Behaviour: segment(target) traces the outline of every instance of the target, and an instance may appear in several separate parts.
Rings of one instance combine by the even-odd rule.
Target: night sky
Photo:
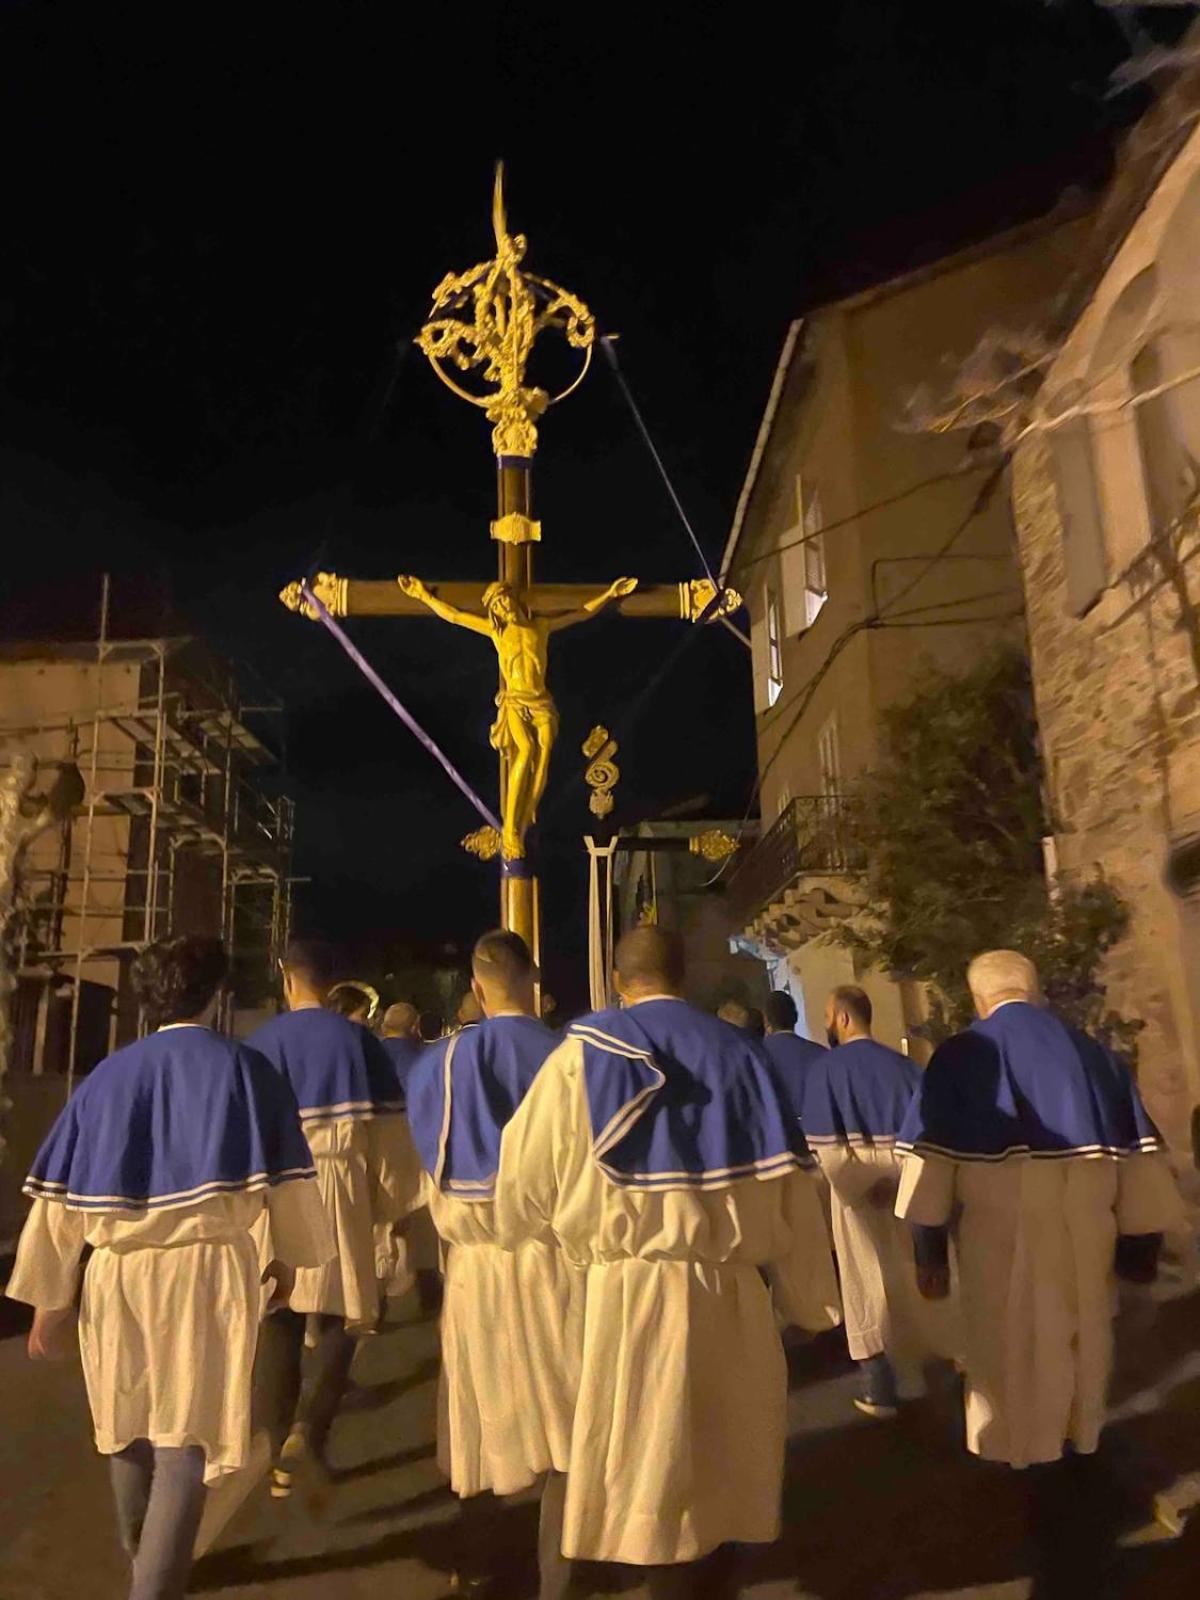
[[[506,159],[510,224],[530,238],[529,266],[580,293],[619,343],[623,369],[712,562],[722,549],[787,321],[807,307],[1048,209],[1066,187],[1103,181],[1114,135],[1142,106],[1141,92],[1110,95],[1108,77],[1130,50],[1113,10],[1082,3],[840,4],[819,8],[685,6],[466,8],[365,5],[40,5],[0,4],[0,107],[5,165],[0,273],[0,416],[7,474],[33,454],[101,500],[108,489],[146,513],[144,526],[109,516],[103,538],[65,526],[60,544],[3,552],[11,615],[53,633],[107,566],[120,599],[144,575],[163,578],[189,624],[262,673],[287,702],[286,752],[302,811],[297,870],[313,879],[300,904],[306,926],[367,947],[393,934],[462,940],[495,919],[495,874],[457,849],[475,816],[317,628],[285,614],[273,598],[283,582],[318,566],[369,577],[413,570],[430,580],[493,576],[494,477],[486,421],[443,390],[411,342],[441,275],[488,257],[491,164]],[[603,620],[555,642],[551,678],[564,720],[544,816],[551,987],[569,996],[582,982],[585,801],[578,744],[597,720],[620,734],[621,812],[629,821],[697,801],[700,815],[742,815],[753,794],[753,734],[747,653],[720,628],[691,641],[625,729],[628,711],[675,649],[684,624]],[[647,582],[698,576],[698,563],[603,361],[580,392],[544,421],[535,474],[539,577],[605,582],[626,571]],[[350,624],[357,641],[481,792],[494,799],[494,759],[486,744],[496,670],[488,645],[426,621]],[[1165,40],[1187,14],[1158,8],[1124,15]]]

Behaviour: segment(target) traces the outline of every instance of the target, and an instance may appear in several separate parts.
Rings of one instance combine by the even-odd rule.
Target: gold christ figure
[[[441,620],[491,638],[499,659],[501,685],[495,701],[498,713],[490,735],[490,744],[510,761],[502,808],[502,852],[507,860],[523,858],[525,830],[533,823],[547,783],[550,758],[559,723],[558,712],[547,686],[548,642],[551,635],[595,616],[611,603],[634,592],[638,579],[622,577],[573,612],[543,617],[533,616],[512,584],[494,582],[481,597],[485,616],[462,610],[439,599],[419,578],[403,575],[396,580],[403,594],[422,603]]]

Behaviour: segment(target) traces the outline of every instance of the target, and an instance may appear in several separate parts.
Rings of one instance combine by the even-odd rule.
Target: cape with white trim
[[[894,1144],[921,1079],[920,1070],[908,1058],[872,1039],[854,1039],[826,1052],[806,1071],[800,1117],[806,1138],[812,1146]]]
[[[999,1162],[1016,1156],[1055,1159],[1074,1157],[1119,1158],[1166,1149],[1164,1142],[1145,1110],[1131,1074],[1105,1047],[1041,1007],[1017,1001],[1005,1005],[939,1047],[925,1072],[902,1127],[898,1149],[953,1160]]]
[[[297,1104],[289,1087],[258,1052],[201,1027],[169,1028],[122,1048],[96,1066],[75,1091],[40,1150],[23,1188],[27,1196],[61,1202],[72,1209],[104,1213],[144,1212],[185,1206],[221,1194],[259,1190],[295,1179],[316,1177],[312,1157],[302,1131]]]
[[[303,1126],[343,1119],[361,1119],[403,1111],[404,1095],[399,1076],[381,1042],[364,1027],[334,1012],[313,1006],[281,1014],[260,1027],[247,1042],[263,1054],[289,1082],[299,1104]]]
[[[746,1033],[677,999],[659,999],[597,1013],[572,1024],[567,1034],[583,1046],[584,1075],[593,1137],[593,1156],[610,1180],[624,1187],[650,1190],[719,1188],[744,1177],[771,1178],[813,1163],[783,1077],[760,1043]]]
[[[426,1048],[410,1072],[407,1088],[408,1121],[422,1165],[444,1193],[466,1200],[490,1200],[494,1194],[502,1132],[526,1094],[544,1060],[558,1046],[560,1038],[534,1017],[500,1016],[464,1028],[457,1033]]]

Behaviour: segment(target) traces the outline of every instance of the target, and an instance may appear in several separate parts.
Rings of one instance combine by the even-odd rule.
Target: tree
[[[869,909],[835,934],[867,965],[879,966],[896,979],[916,979],[929,985],[932,1015],[921,1031],[935,1043],[970,1022],[973,1012],[964,972],[971,956],[988,948],[1020,948],[1038,963],[1048,1001],[1070,1020],[1097,1033],[1130,1056],[1138,1024],[1108,1011],[1100,969],[1105,954],[1125,933],[1130,915],[1119,895],[1105,881],[1046,883],[1041,842],[1048,829],[1043,803],[1035,717],[1027,662],[1020,652],[1004,648],[958,678],[933,668],[920,694],[884,714],[884,758],[850,798],[846,841],[852,857],[865,863]]]

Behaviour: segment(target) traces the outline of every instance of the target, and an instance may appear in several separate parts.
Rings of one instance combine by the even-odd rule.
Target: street
[[[1200,1466],[1200,1294],[1178,1281],[1122,1317],[1111,1425],[1101,1455],[1081,1479],[1082,1510],[1074,1519],[1060,1497],[1029,1518],[1034,1478],[971,1461],[960,1446],[954,1375],[940,1375],[933,1395],[892,1424],[869,1423],[851,1408],[852,1376],[839,1333],[800,1347],[792,1354],[791,1437],[782,1540],[747,1557],[743,1592],[765,1600],[893,1600],[956,1596],[1016,1600],[1049,1594],[1178,1597],[1195,1595],[1200,1523],[1173,1540],[1154,1533],[1148,1512],[1154,1495]],[[436,1472],[433,1442],[437,1363],[436,1329],[403,1303],[395,1326],[362,1347],[354,1371],[355,1388],[333,1435],[334,1489],[324,1513],[314,1515],[299,1498],[273,1503],[261,1482],[194,1570],[190,1593],[222,1600],[392,1600],[436,1600],[445,1593],[457,1537],[454,1504]],[[105,1467],[93,1450],[79,1364],[47,1366],[28,1363],[18,1317],[9,1303],[0,1344],[0,1382],[5,1397],[0,1499],[0,1600],[122,1600],[126,1567],[114,1533]],[[504,1600],[532,1600],[535,1506],[519,1503],[505,1512]],[[636,1573],[583,1570],[581,1593],[641,1596]]]

